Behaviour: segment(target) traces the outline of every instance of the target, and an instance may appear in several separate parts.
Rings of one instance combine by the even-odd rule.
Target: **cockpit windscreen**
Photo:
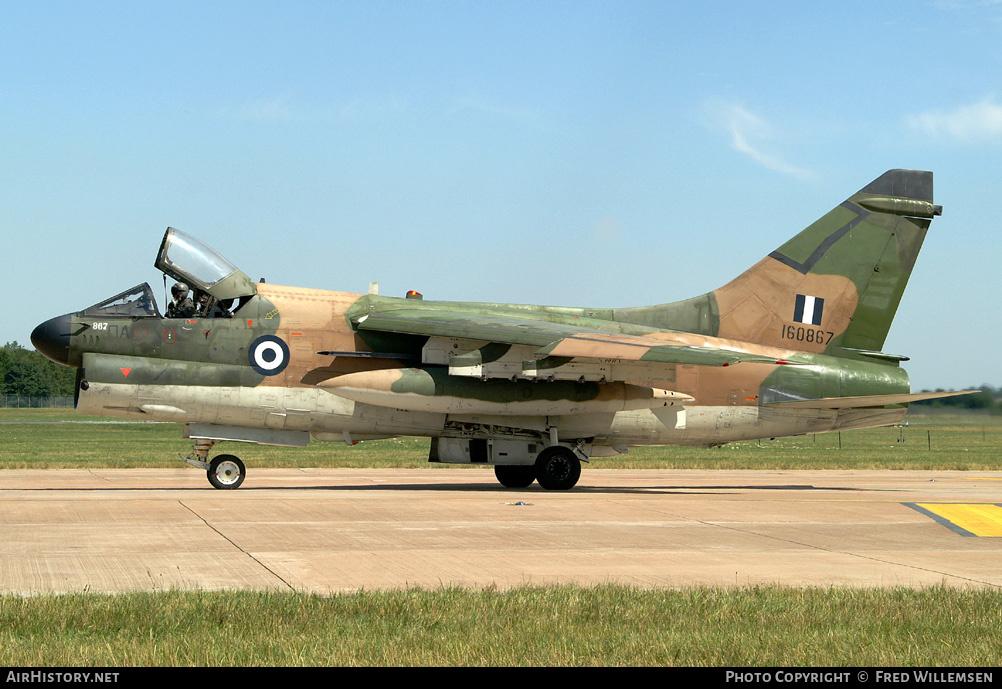
[[[82,311],[82,315],[98,317],[104,316],[159,317],[159,313],[152,290],[148,283],[143,283],[112,297],[87,308]]]

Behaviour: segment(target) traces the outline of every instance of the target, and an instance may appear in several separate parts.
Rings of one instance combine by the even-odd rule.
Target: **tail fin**
[[[879,177],[728,284],[701,297],[658,307],[617,310],[616,319],[807,351],[833,353],[837,347],[877,353],[881,348],[933,216],[941,214],[941,207],[933,205],[933,174],[925,171],[891,170]]]

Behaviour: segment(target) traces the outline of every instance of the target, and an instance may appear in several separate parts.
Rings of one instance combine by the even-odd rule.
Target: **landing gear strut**
[[[216,441],[209,439],[197,438],[192,451],[188,456],[180,455],[184,461],[205,471],[210,484],[217,489],[236,489],[241,485],[246,475],[245,465],[237,456],[227,454],[219,455],[210,462],[208,458],[209,451]]]

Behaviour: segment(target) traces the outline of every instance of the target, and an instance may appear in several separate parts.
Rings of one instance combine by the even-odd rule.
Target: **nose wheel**
[[[198,438],[195,442],[193,450],[188,456],[180,455],[181,459],[190,464],[206,471],[207,477],[211,485],[217,489],[236,489],[241,485],[246,475],[245,465],[237,456],[226,454],[220,455],[208,462],[208,454],[216,440]]]
[[[211,461],[207,470],[207,476],[210,483],[215,489],[237,489],[242,483],[246,473],[245,465],[237,456],[224,454],[216,457]]]

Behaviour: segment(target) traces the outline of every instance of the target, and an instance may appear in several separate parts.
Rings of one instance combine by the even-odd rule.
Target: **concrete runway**
[[[0,594],[181,589],[290,589],[321,593],[397,587],[509,587],[558,583],[613,583],[640,587],[786,585],[1002,587],[1002,472],[816,471],[641,471],[585,469],[578,487],[569,492],[502,489],[489,469],[356,470],[352,469],[269,470],[251,468],[243,487],[235,491],[214,491],[199,470],[0,470]]]

